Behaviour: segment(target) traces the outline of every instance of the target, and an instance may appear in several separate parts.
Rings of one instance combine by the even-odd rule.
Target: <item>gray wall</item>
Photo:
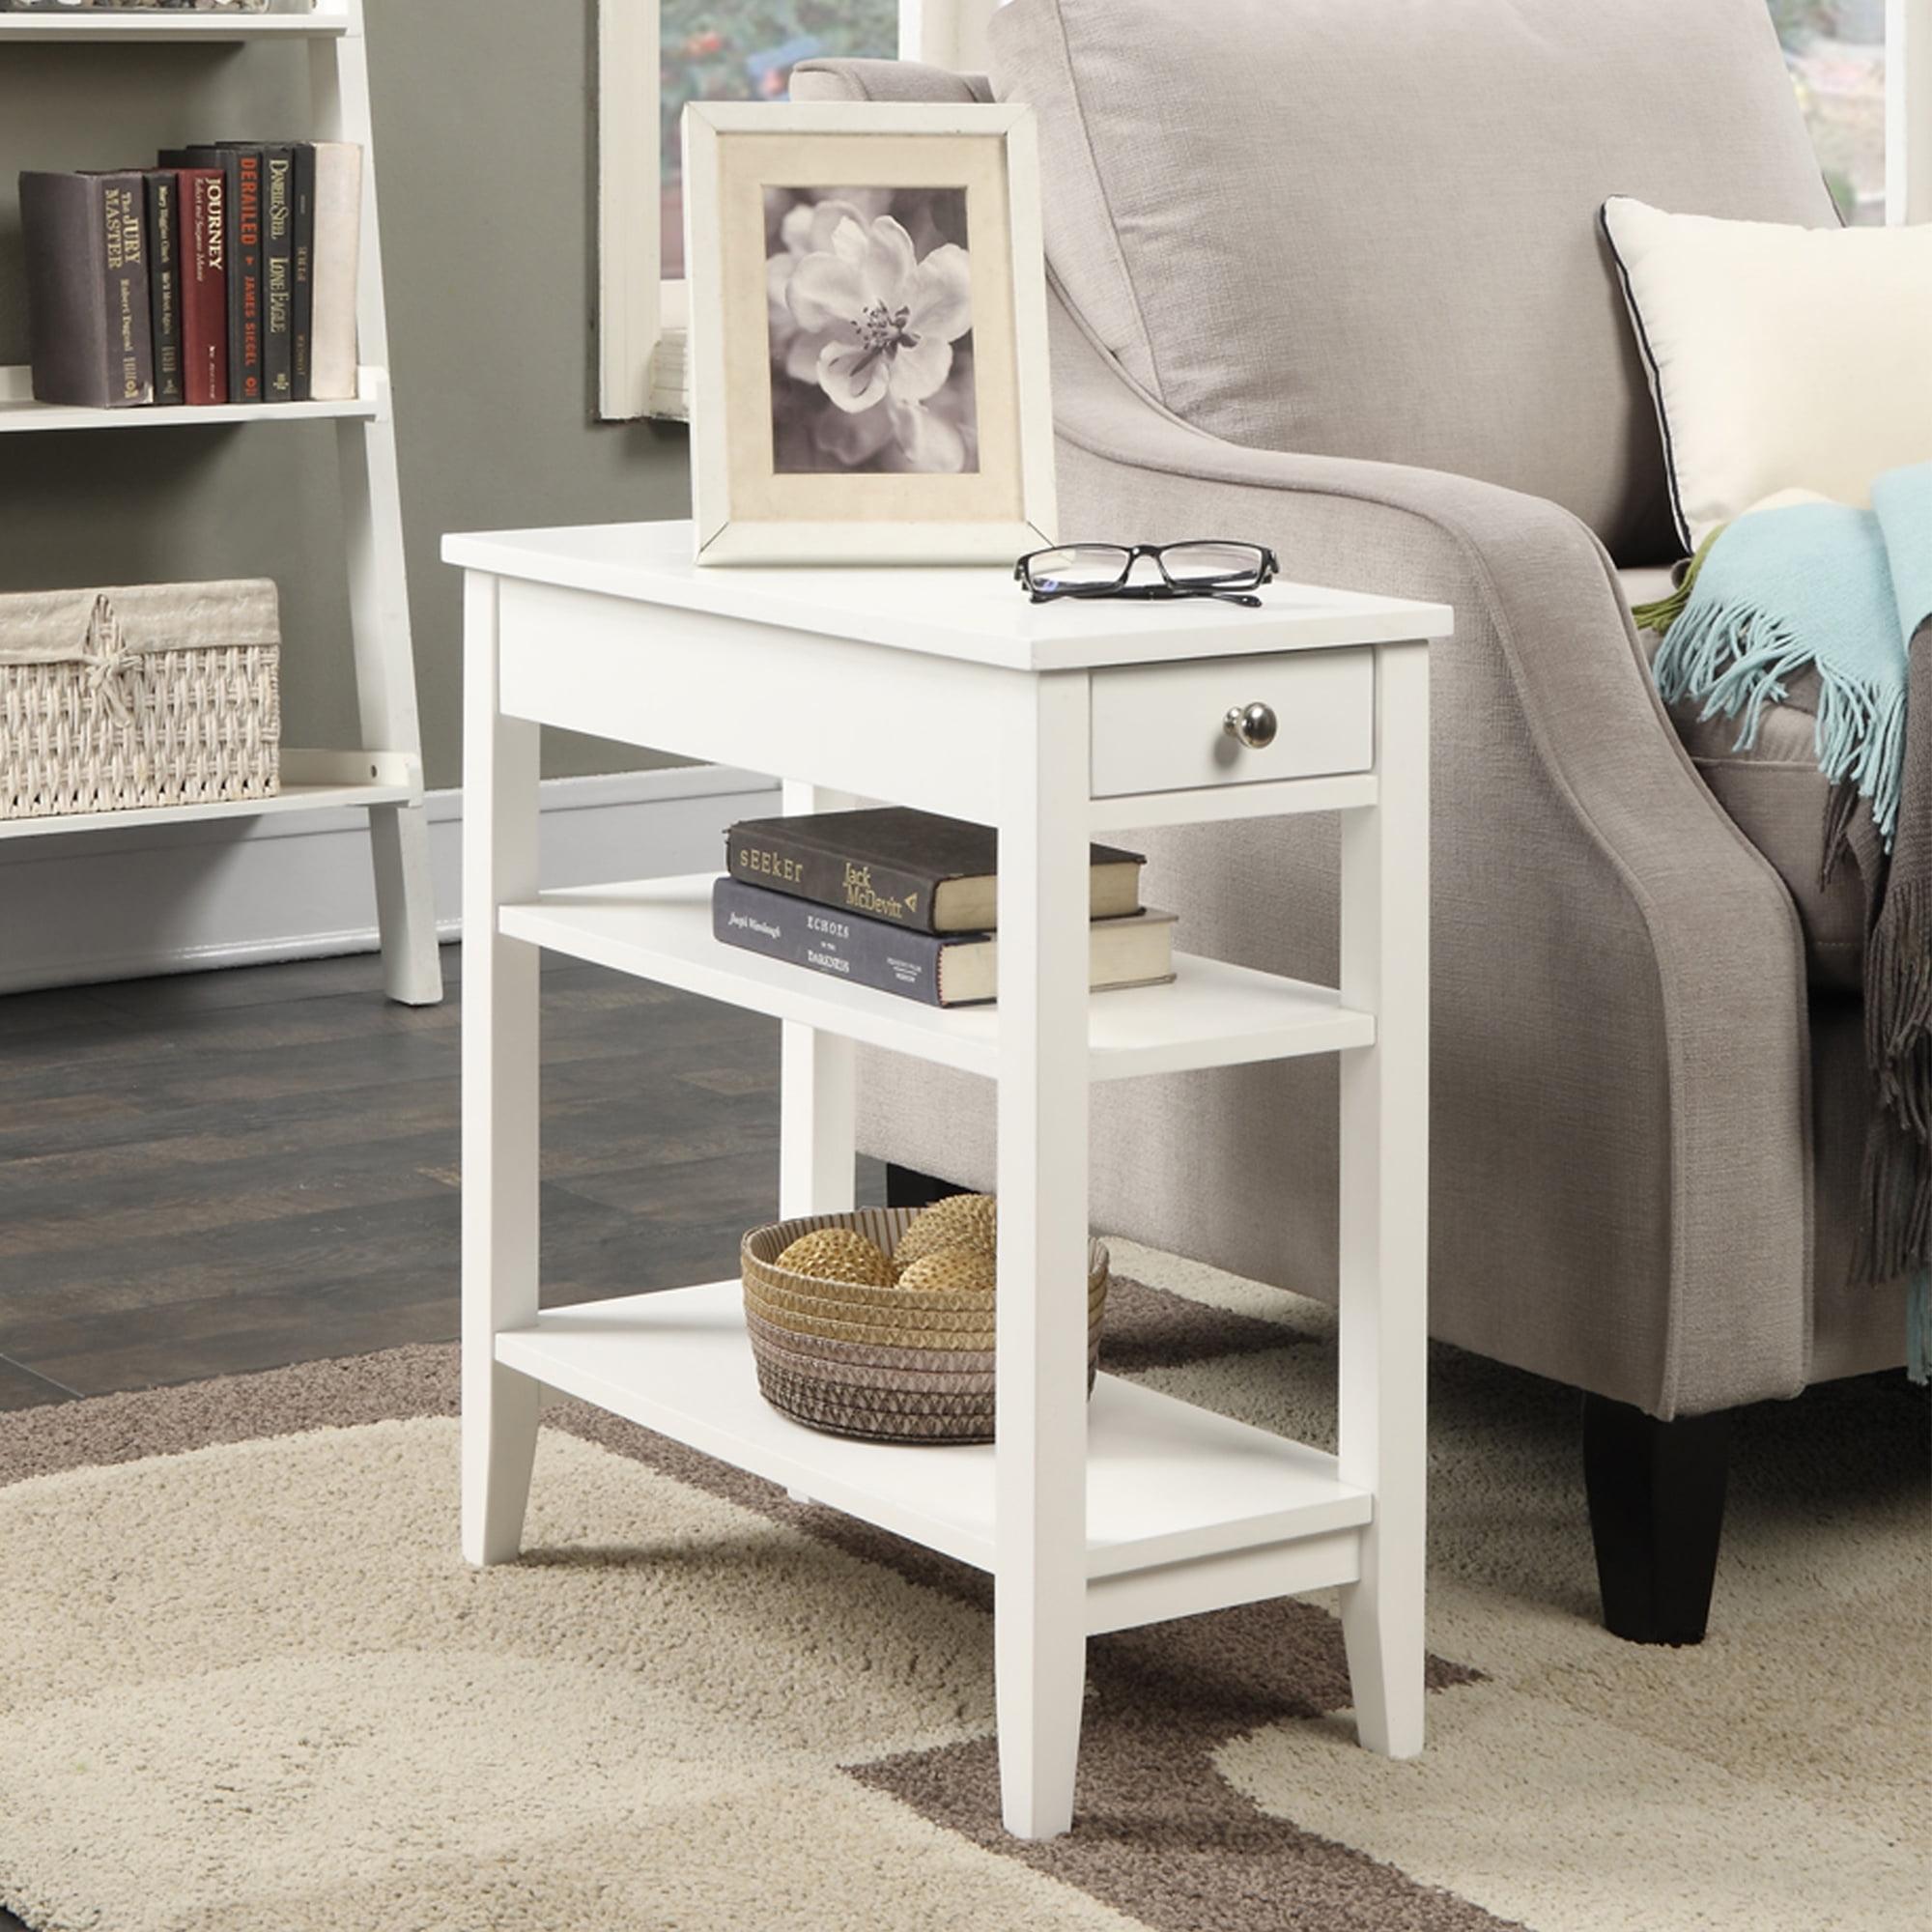
[[[442,531],[684,516],[688,506],[685,437],[675,426],[600,424],[594,417],[595,221],[594,0],[368,0],[378,159],[415,644],[429,783],[460,781],[460,582],[436,557]],[[0,437],[0,589],[258,574],[275,577],[283,590],[285,737],[297,745],[349,744],[355,729],[339,542],[335,429],[323,424]],[[307,132],[306,58],[298,47],[0,47],[0,363],[26,360],[15,178],[18,170],[142,164],[160,147],[202,139]],[[662,761],[625,748],[556,738],[545,750],[550,774],[623,769]]]

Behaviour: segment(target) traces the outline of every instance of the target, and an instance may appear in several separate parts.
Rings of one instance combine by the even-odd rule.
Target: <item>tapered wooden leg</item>
[[[1375,1519],[1362,1534],[1361,1578],[1342,1591],[1343,1625],[1358,1734],[1362,1745],[1395,1758],[1416,1755],[1424,1740],[1429,1000],[1428,655],[1425,647],[1405,644],[1378,648],[1378,806],[1343,815],[1341,997],[1345,1005],[1377,1012],[1376,1042],[1341,1055],[1340,1222],[1340,1473],[1375,1492]]]
[[[370,812],[372,855],[386,997],[399,1003],[419,1007],[440,1003],[443,992],[426,810],[425,807],[375,807]]]
[[[1583,1444],[1586,1486],[1605,1626],[1611,1634],[1634,1642],[1678,1645],[1700,1643],[1706,1633],[1724,1512],[1731,1430],[1730,1411],[1662,1422],[1634,1406],[1586,1392],[1583,1402]]]
[[[472,1371],[466,1360],[464,1378],[464,1478],[462,1543],[466,1560],[478,1568],[513,1561],[519,1556],[530,1487],[543,1392],[539,1382],[497,1363]]]
[[[1050,1838],[1070,1828],[1084,1689],[1086,1639],[1086,1266],[1088,1172],[1087,1003],[1087,680],[1073,675],[1014,681],[1013,721],[1001,748],[1004,797],[999,873],[999,984],[997,1418],[995,1574],[997,1697],[1003,1817],[1009,1832],[1027,1839]]]
[[[362,746],[368,750],[406,754],[420,768],[420,737],[399,504],[393,422],[386,417],[338,425],[352,634]],[[368,814],[385,992],[391,1000],[417,1006],[440,1003],[443,993],[425,808],[418,806],[377,807]]]
[[[535,724],[498,716],[497,580],[472,573],[466,580],[465,772],[462,1289],[462,1547],[467,1560],[480,1566],[510,1560],[519,1553],[543,1391],[539,1383],[496,1362],[497,1333],[534,1321],[538,1308],[538,950],[497,933],[497,908],[534,895],[537,888],[538,731]]]

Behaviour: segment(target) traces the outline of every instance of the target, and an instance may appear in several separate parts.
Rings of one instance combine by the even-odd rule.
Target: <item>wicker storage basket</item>
[[[279,790],[278,603],[275,585],[266,580],[0,595],[0,820],[266,799]]]
[[[920,1209],[867,1209],[789,1220],[753,1230],[744,1236],[741,1255],[747,1323],[761,1390],[774,1406],[800,1422],[824,1432],[877,1440],[935,1443],[987,1442],[994,1436],[994,1291],[970,1289],[927,1290],[825,1282],[777,1265],[777,1257],[800,1236],[828,1226],[853,1229],[891,1254]],[[1108,1285],[1109,1258],[1103,1243],[1092,1242],[1089,1260],[1089,1387],[1095,1371]]]

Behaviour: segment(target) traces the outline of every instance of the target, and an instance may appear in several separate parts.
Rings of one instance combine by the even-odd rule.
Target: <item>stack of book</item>
[[[176,11],[262,13],[268,11],[268,0],[0,0],[0,12],[14,12],[92,9],[99,11]]]
[[[931,1006],[949,1007],[988,1002],[997,998],[997,834],[986,827],[901,807],[742,821],[727,833],[727,874],[713,887],[713,929],[722,942]],[[1140,906],[1141,855],[1095,843],[1090,867],[1090,984],[1094,991],[1172,980],[1174,916]]]
[[[94,408],[354,400],[357,392],[355,318],[360,240],[362,151],[350,143],[219,143],[163,152],[155,168],[77,173],[24,172],[20,178],[33,393],[40,402]]]

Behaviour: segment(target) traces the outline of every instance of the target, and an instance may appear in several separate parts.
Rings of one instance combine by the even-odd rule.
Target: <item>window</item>
[[[783,99],[793,66],[810,57],[902,56],[962,71],[984,70],[986,23],[1005,0],[598,0],[599,288],[599,364],[602,415],[612,419],[687,414],[679,115],[688,99]]]
[[[1887,219],[1887,0],[1769,0],[1789,69],[1828,185],[1846,222],[1878,225]]]
[[[791,70],[800,61],[819,57],[892,58],[898,46],[898,0],[660,0],[661,116],[660,137],[662,272],[670,281],[683,276],[680,116],[685,103],[695,100],[785,100]]]

